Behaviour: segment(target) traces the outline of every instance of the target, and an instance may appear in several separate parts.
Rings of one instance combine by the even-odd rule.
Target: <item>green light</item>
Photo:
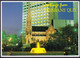
[[[79,30],[76,28],[73,29],[74,33],[75,32]]]

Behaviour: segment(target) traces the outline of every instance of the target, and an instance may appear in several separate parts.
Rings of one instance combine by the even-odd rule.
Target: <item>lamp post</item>
[[[77,32],[79,30],[77,28],[73,28],[73,32]]]

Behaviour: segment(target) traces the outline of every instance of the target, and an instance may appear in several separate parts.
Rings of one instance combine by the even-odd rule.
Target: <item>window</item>
[[[24,12],[26,12],[25,10]]]
[[[24,20],[26,20],[25,18]]]
[[[32,8],[34,7],[33,5]]]
[[[28,10],[28,7],[27,8]]]
[[[37,6],[39,6],[38,4]]]
[[[26,7],[26,5],[23,6]]]

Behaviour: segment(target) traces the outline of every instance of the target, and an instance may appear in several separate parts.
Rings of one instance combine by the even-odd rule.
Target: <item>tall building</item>
[[[33,26],[33,30],[35,30],[36,32],[35,26],[41,26],[42,28],[43,30],[45,25],[47,29],[47,26],[48,28],[50,24],[50,20],[49,16],[50,16],[49,3],[47,2],[30,2],[30,6],[31,16],[32,20],[31,21],[31,25]],[[26,32],[27,20],[28,10],[29,2],[23,2],[23,9],[22,13],[23,11],[22,16],[22,37],[25,38]],[[37,27],[37,29],[40,29],[40,27]],[[23,41],[25,41],[24,39]],[[44,6],[45,5],[47,6]],[[44,27],[42,27],[42,26],[43,26]]]
[[[49,18],[50,14],[48,13],[50,13],[49,8],[49,6],[43,6],[46,4],[48,5],[48,2],[30,2],[31,5],[30,6],[32,19],[32,26],[49,26],[50,24],[50,19]],[[23,2],[23,12],[22,17],[23,15],[22,20],[22,28],[24,29],[22,29],[25,34],[26,26],[27,22],[26,24],[27,21],[26,20],[28,12],[28,6],[29,2]],[[45,11],[45,9],[46,9],[46,10]]]
[[[56,32],[54,28],[52,27],[51,22],[52,24],[50,14],[52,14],[49,9],[50,7],[48,2],[44,3],[45,2],[37,2],[33,3],[33,2],[28,3],[30,2],[27,2],[23,3],[23,13],[22,26],[22,32],[23,30],[22,35],[22,42],[24,45],[24,47],[27,43],[28,44],[32,43],[32,39],[34,42],[34,38],[35,40],[44,41],[48,40],[49,36],[49,34],[51,34],[55,32]]]

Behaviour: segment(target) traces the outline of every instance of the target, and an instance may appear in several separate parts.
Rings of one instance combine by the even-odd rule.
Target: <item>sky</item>
[[[7,35],[11,34],[15,34],[20,35],[20,34],[22,27],[22,3],[20,2],[3,2],[2,5],[2,31],[6,31]]]

